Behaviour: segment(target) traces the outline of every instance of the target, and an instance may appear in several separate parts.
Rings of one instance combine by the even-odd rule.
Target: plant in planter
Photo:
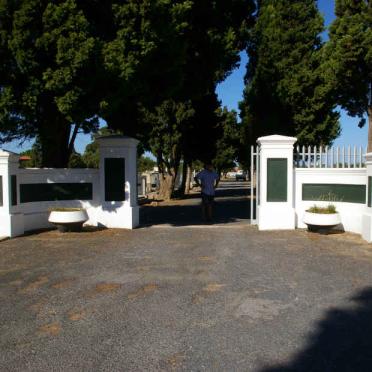
[[[320,229],[329,229],[334,227],[340,224],[341,222],[340,214],[337,211],[334,205],[331,204],[325,207],[322,207],[315,205],[310,208],[305,212],[303,217],[303,221],[308,227],[309,231],[317,231]]]
[[[60,232],[77,232],[81,231],[84,223],[88,220],[88,216],[86,210],[81,208],[51,208],[48,221],[57,227]]]

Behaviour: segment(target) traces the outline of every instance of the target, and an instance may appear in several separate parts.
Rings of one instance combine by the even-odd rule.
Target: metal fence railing
[[[319,146],[321,147],[313,146],[296,146],[294,153],[294,163],[297,168],[365,168],[365,155],[368,149],[361,146],[345,146],[327,147]]]

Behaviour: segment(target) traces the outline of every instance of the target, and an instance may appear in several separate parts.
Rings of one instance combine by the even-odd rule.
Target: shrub
[[[52,212],[52,211],[55,212],[73,212],[80,211],[83,209],[81,208],[69,208],[57,207],[55,208],[50,208],[49,211]]]
[[[337,213],[336,208],[335,206],[330,204],[326,207],[320,207],[316,205],[315,205],[308,209],[308,212],[312,213],[327,214],[332,214]]]

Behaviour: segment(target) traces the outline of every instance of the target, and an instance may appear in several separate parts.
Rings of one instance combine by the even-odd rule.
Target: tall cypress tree
[[[11,141],[37,138],[41,142],[42,166],[53,167],[66,167],[78,132],[88,133],[97,130],[99,117],[105,119],[112,130],[122,129],[125,123],[126,135],[136,133],[136,112],[138,103],[154,104],[170,97],[179,85],[183,75],[185,46],[179,42],[178,36],[184,35],[185,17],[189,15],[190,0],[159,0],[149,1],[127,0],[62,0],[58,1],[38,0],[0,0],[0,143]]]
[[[338,113],[334,112],[334,103],[332,99],[330,87],[325,80],[322,68],[322,45],[320,34],[323,30],[323,20],[317,8],[315,0],[260,0],[258,6],[257,20],[248,44],[247,50],[249,57],[245,82],[244,100],[240,103],[242,122],[252,144],[260,135],[279,134],[296,136],[301,144],[328,144],[338,136],[339,132]]]
[[[367,114],[369,120],[368,143],[369,151],[372,151],[372,1],[368,0],[336,0],[336,18],[330,28],[330,39],[326,47],[327,65],[328,77],[334,88],[337,102],[348,111],[349,115],[360,118],[359,126],[365,126],[365,121],[364,116]]]

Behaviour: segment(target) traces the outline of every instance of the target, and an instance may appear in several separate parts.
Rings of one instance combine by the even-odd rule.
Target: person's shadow
[[[351,299],[356,305],[353,309],[334,309],[329,311],[324,319],[319,323],[318,328],[315,333],[309,336],[309,342],[307,347],[297,355],[288,364],[268,367],[263,369],[262,372],[282,372],[287,371],[310,372],[338,372],[348,371],[352,372],[367,371],[372,371],[372,286],[360,292]]]

